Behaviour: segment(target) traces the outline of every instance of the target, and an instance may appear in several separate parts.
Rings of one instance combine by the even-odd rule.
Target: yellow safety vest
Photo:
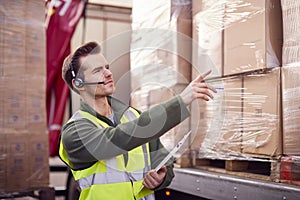
[[[81,189],[80,200],[136,200],[140,199],[147,200],[154,200],[154,191],[146,188],[141,184],[146,174],[151,168],[149,148],[149,144],[147,143],[128,152],[128,161],[126,167],[125,164],[123,155],[119,155],[113,158],[106,160],[100,160],[88,168],[81,170],[71,170],[75,179],[79,184]],[[108,127],[109,125],[87,112],[81,111],[77,111],[70,120],[71,121],[82,118],[88,119],[96,125],[97,127],[102,128]],[[120,120],[123,123],[135,119],[139,117],[139,113],[131,107],[124,114]],[[61,159],[72,168],[72,164],[69,160],[61,140],[60,145],[59,152]]]

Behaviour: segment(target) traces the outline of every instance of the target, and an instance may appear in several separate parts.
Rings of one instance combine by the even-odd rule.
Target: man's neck
[[[111,107],[108,102],[107,97],[96,97],[93,99],[89,98],[87,99],[83,99],[83,101],[87,103],[89,105],[98,113],[103,116],[107,117],[112,115],[112,111]]]

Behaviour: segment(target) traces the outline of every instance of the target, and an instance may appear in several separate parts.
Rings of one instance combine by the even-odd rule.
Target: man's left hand
[[[157,172],[153,169],[148,172],[145,177],[143,183],[143,185],[149,189],[153,189],[157,187],[163,182],[164,178],[166,175],[167,170],[166,166],[164,166]]]

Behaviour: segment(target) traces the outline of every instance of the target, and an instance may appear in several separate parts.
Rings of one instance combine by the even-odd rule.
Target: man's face
[[[102,97],[106,96],[111,95],[114,93],[115,89],[114,83],[113,76],[109,68],[109,65],[105,58],[102,54],[92,54],[94,55],[89,55],[85,57],[81,58],[81,62],[84,67],[84,81],[87,82],[104,82],[104,84],[92,85],[85,85],[84,88],[89,94],[94,96],[95,97]]]

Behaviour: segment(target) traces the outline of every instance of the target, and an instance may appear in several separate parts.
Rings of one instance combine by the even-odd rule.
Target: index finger
[[[208,71],[203,74],[200,74],[195,80],[195,81],[199,81],[200,82],[204,81],[205,77],[206,77],[213,71],[211,70]]]

